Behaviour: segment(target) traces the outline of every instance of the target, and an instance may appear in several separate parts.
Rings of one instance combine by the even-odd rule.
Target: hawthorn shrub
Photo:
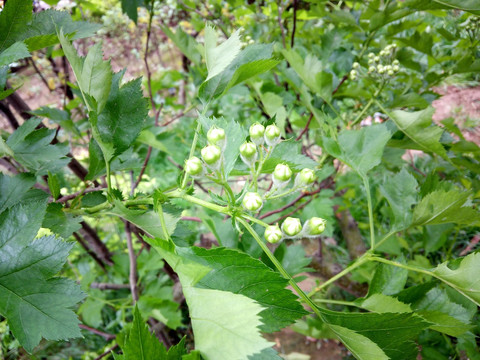
[[[480,149],[471,134],[477,119],[460,117],[461,109],[434,123],[432,102],[446,84],[476,85],[479,74],[480,3],[473,0],[272,1],[250,2],[227,0],[163,2],[153,0],[79,1],[68,12],[50,9],[33,12],[32,0],[8,0],[0,13],[0,110],[2,117],[0,195],[0,350],[3,358],[140,359],[292,359],[266,335],[289,328],[312,339],[339,339],[345,359],[478,359],[480,267],[479,241]],[[138,59],[137,69],[145,66],[144,77],[134,78],[126,69],[115,72],[102,51],[102,43],[115,40]],[[36,72],[58,101],[56,105],[31,109],[21,92],[33,78],[23,75],[27,68]]]

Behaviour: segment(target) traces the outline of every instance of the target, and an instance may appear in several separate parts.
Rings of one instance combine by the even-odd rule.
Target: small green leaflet
[[[385,177],[384,182],[380,187],[381,192],[387,200],[392,210],[394,220],[390,230],[400,230],[408,228],[412,221],[412,205],[416,204],[417,200],[417,190],[418,184],[414,177],[404,168],[398,173],[392,176],[389,174]]]
[[[413,225],[439,224],[448,223],[454,223],[466,225],[474,225],[480,223],[480,212],[472,207],[469,201],[471,194],[470,192],[463,192],[457,189],[447,191],[441,190],[434,191],[426,195],[415,208],[413,214]]]
[[[372,359],[379,360],[388,360],[390,359],[382,350],[378,345],[367,337],[354,331],[344,327],[336,325],[329,325],[329,327],[338,337],[342,342],[358,360],[368,360]]]
[[[130,328],[126,329],[124,332],[117,336],[117,341],[122,349],[123,355],[114,354],[114,359],[119,360],[142,359],[147,360],[151,359],[166,360],[180,360],[187,352],[185,348],[185,338],[183,338],[177,345],[173,346],[167,351],[166,347],[161,343],[159,341],[155,335],[150,332],[148,327],[143,320],[137,307],[135,306],[133,314],[133,321]]]
[[[441,280],[465,296],[478,306],[480,306],[480,277],[477,276],[480,274],[480,253],[473,253],[463,258],[457,268],[453,270],[448,267],[448,263],[445,262],[437,266],[432,272],[436,278]]]
[[[337,141],[331,138],[323,137],[323,141],[324,149],[331,155],[341,160],[352,168],[363,177],[367,172],[380,163],[384,148],[391,136],[385,125],[381,124],[362,128],[359,130],[345,130],[340,133]]]
[[[16,42],[4,51],[0,53],[0,67],[8,65],[14,62],[19,60],[31,56],[26,46],[23,42]]]
[[[446,151],[440,141],[443,131],[443,129],[437,126],[432,124],[432,116],[435,110],[433,107],[429,107],[424,110],[413,112],[408,112],[400,110],[391,111],[390,116],[392,120],[397,126],[415,145],[410,148],[415,148],[428,153],[434,153],[439,155],[446,160],[449,161]]]
[[[207,81],[222,72],[235,58],[241,50],[240,31],[239,29],[234,33],[224,42],[217,46],[218,39],[218,35],[214,28],[208,24],[205,27],[205,57],[208,73]]]

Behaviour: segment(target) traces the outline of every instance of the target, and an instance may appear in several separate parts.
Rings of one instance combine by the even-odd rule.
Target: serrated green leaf
[[[26,58],[30,56],[30,54],[26,46],[23,42],[17,42],[8,47],[7,49],[0,53],[0,67],[8,65],[21,59]]]
[[[82,221],[82,217],[75,217],[63,211],[63,206],[58,203],[50,203],[48,205],[46,214],[41,227],[47,228],[51,230],[55,233],[66,239],[81,228],[80,222]]]
[[[376,269],[375,273],[369,287],[368,295],[366,296],[370,296],[373,294],[380,293],[386,295],[392,295],[397,293],[401,291],[404,287],[407,281],[408,275],[408,271],[405,269],[385,264],[379,264]],[[399,262],[405,262],[402,258],[396,260]]]
[[[291,169],[295,171],[299,171],[305,168],[315,168],[317,164],[314,160],[302,154],[300,148],[301,148],[301,144],[292,140],[283,141],[277,145],[269,158],[264,164],[262,171],[264,173],[272,173],[278,163],[284,163],[288,164]]]
[[[120,86],[123,75],[123,71],[114,75],[110,92],[107,102],[102,112],[95,117],[90,115],[90,121],[94,129],[94,137],[102,149],[107,161],[111,161],[116,156],[128,149],[133,143],[142,129],[146,118],[148,114],[148,105],[147,101],[143,96],[141,88],[141,78],[134,80]]]
[[[173,360],[181,359],[182,355],[186,354],[185,343],[185,338],[183,338],[177,345],[173,346],[167,351],[165,346],[159,342],[155,335],[150,332],[148,327],[143,320],[137,307],[134,307],[132,327],[124,331],[125,332],[116,338],[123,352],[123,356],[115,355],[115,359],[139,359],[146,360],[150,359]]]
[[[377,293],[370,296],[366,299],[361,302],[362,308],[378,313],[411,313],[412,311],[409,305],[404,303],[393,297],[382,294]]]
[[[408,112],[400,110],[396,110],[391,113],[391,119],[404,134],[413,141],[420,150],[429,153],[434,153],[439,155],[446,160],[449,161],[446,151],[440,141],[443,131],[440,127],[432,124],[432,116],[435,110],[433,107],[429,107],[424,110],[415,112]]]
[[[42,337],[49,340],[65,340],[76,337],[82,337],[78,325],[79,321],[71,308],[85,297],[81,290],[73,281],[63,278],[52,278],[61,268],[67,257],[72,245],[58,240],[53,236],[38,238],[28,245],[17,242],[9,242],[7,250],[4,243],[0,242],[0,302],[0,313],[7,318],[11,331],[23,347],[30,353]]]
[[[475,0],[433,0],[436,2],[440,4],[448,6],[456,9],[460,9],[468,11],[480,11],[480,4]]]
[[[331,155],[337,158],[351,167],[363,177],[367,172],[380,163],[384,148],[392,134],[387,130],[386,126],[382,124],[362,128],[361,130],[345,130],[340,133],[337,141],[331,138],[323,137],[323,141],[324,149]]]
[[[240,31],[239,29],[231,35],[228,39],[217,46],[218,36],[216,30],[211,26],[207,24],[205,27],[205,57],[208,73],[207,81],[225,70],[228,65],[234,60],[241,50]]]
[[[187,58],[197,65],[199,65],[201,61],[201,55],[196,46],[197,44],[194,38],[186,33],[179,27],[177,28],[175,34],[171,29],[166,26],[161,26],[162,30],[169,38]]]
[[[472,207],[469,202],[470,192],[463,192],[456,189],[447,191],[441,190],[434,191],[425,196],[418,205],[414,208],[413,217],[413,225],[439,224],[448,223],[454,223],[466,225],[474,225],[480,223],[480,212]]]
[[[117,216],[131,222],[149,234],[154,237],[163,238],[164,234],[162,227],[159,220],[158,214],[150,210],[139,210],[127,209],[120,200],[114,200],[115,207],[107,212],[110,214]],[[165,221],[167,225],[167,230],[170,235],[175,231],[176,223],[180,219],[168,213],[164,213]]]
[[[228,83],[223,93],[225,93],[231,88],[244,81],[257,75],[268,71],[278,65],[279,61],[275,59],[260,59],[239,66]]]
[[[44,175],[49,171],[54,172],[63,168],[70,162],[70,158],[66,157],[69,151],[68,145],[64,143],[59,143],[52,146],[51,142],[55,136],[55,130],[46,128],[35,129],[41,121],[35,118],[25,121],[7,140],[7,145],[13,150],[15,159],[30,170],[34,171],[38,175]]]
[[[56,174],[52,174],[49,170],[48,172],[48,176],[47,181],[49,187],[50,193],[51,193],[54,200],[58,199],[58,198],[60,194],[60,186],[59,182],[58,177]]]
[[[89,143],[89,161],[88,172],[86,176],[85,180],[93,180],[105,172],[105,160],[103,156],[102,150],[94,138]]]
[[[337,335],[342,342],[350,351],[357,359],[362,360],[372,360],[370,359],[386,360],[390,359],[378,345],[374,342],[365,336],[347,328],[336,325],[330,325],[331,330]]]
[[[472,301],[478,306],[480,306],[480,280],[477,276],[472,278],[472,274],[480,274],[480,253],[473,253],[465,257],[464,257],[457,268],[453,270],[448,267],[448,262],[445,262],[437,266],[432,272],[436,278],[440,279]]]
[[[16,42],[18,34],[23,30],[32,17],[33,5],[32,1],[28,0],[15,0],[5,4],[5,6],[0,14],[0,52],[8,48]]]
[[[143,0],[121,0],[121,4],[123,13],[126,13],[131,20],[135,22],[135,24],[137,23],[138,15],[138,7],[142,5],[143,5]]]
[[[423,317],[426,320],[433,324],[429,327],[432,329],[446,334],[452,336],[456,337],[461,335],[472,329],[472,325],[467,324],[449,315],[442,312],[436,311],[417,311],[416,313]]]
[[[395,360],[414,359],[418,352],[416,344],[412,341],[419,333],[430,325],[420,317],[410,313],[402,313],[398,314],[386,313],[381,314],[371,313],[340,313],[322,309],[318,309],[322,314],[323,320],[327,322],[330,326],[334,325],[346,328],[366,337],[374,343],[383,351],[387,359]],[[366,359],[372,359],[367,357]]]
[[[412,221],[412,213],[411,208],[417,201],[417,190],[418,184],[416,180],[406,169],[402,169],[401,171],[393,176],[390,174],[385,177],[384,182],[380,187],[380,190],[382,194],[387,200],[393,213],[394,220],[391,225],[391,230],[400,230],[408,228]]]
[[[34,185],[36,180],[34,176],[30,174],[26,173],[21,173],[13,177],[8,176],[4,174],[0,173],[0,214],[9,207],[13,205],[20,200],[25,193]]]

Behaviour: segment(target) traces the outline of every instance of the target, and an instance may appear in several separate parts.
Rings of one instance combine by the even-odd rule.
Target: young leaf
[[[78,325],[79,321],[71,308],[85,297],[81,290],[73,281],[63,278],[52,278],[62,267],[73,244],[68,244],[51,236],[37,239],[28,245],[17,242],[6,242],[0,239],[0,299],[0,313],[7,318],[12,333],[27,351],[31,353],[42,337],[51,340],[65,340],[75,337],[82,337]]]
[[[425,196],[419,204],[415,208],[413,214],[413,225],[439,224],[448,223],[454,223],[466,225],[474,225],[480,223],[480,212],[470,206],[469,200],[470,196],[470,192],[462,192],[456,189],[447,191],[439,190],[432,192]]]
[[[186,354],[187,352],[185,348],[185,338],[183,338],[177,345],[173,346],[167,351],[166,347],[157,339],[155,335],[150,332],[148,327],[143,320],[137,307],[134,307],[132,327],[116,338],[122,350],[123,355],[114,355],[115,360],[140,359],[151,359],[174,360],[181,359],[182,355]]]
[[[380,163],[384,148],[392,134],[387,130],[386,126],[382,124],[362,128],[361,130],[346,130],[341,132],[338,137],[338,141],[323,136],[323,141],[324,149],[331,155],[339,159],[351,167],[363,177],[371,169]]]
[[[193,62],[194,64],[199,65],[201,61],[201,55],[196,46],[197,44],[194,38],[183,31],[181,27],[178,27],[175,33],[167,26],[160,26],[165,35],[169,37],[169,38],[187,58]]]
[[[235,58],[241,50],[240,31],[239,29],[228,38],[228,39],[218,46],[217,45],[218,36],[217,33],[213,27],[207,24],[205,27],[205,57],[208,73],[207,81],[222,72]]]
[[[80,222],[82,221],[82,217],[75,217],[70,214],[64,212],[61,204],[57,203],[50,203],[47,208],[46,214],[41,227],[47,228],[51,230],[55,233],[66,239],[81,228]]]
[[[120,86],[123,75],[122,71],[113,76],[110,93],[105,106],[102,112],[96,116],[91,116],[90,121],[94,130],[94,137],[102,149],[107,161],[111,161],[116,156],[128,149],[133,143],[142,129],[146,118],[148,114],[148,105],[147,101],[143,96],[141,88],[141,79],[139,78]]]
[[[480,306],[480,281],[477,279],[472,279],[472,274],[480,274],[480,253],[473,253],[465,257],[464,257],[457,268],[453,270],[448,267],[448,262],[445,262],[439,265],[432,271],[435,277],[441,280],[465,296],[478,306]]]
[[[10,177],[4,174],[0,173],[0,214],[9,207],[13,205],[34,185],[36,180],[34,176],[30,174],[26,173],[21,173],[13,177]]]
[[[368,296],[375,294],[393,295],[401,291],[404,287],[407,281],[408,275],[408,270],[385,264],[379,264],[376,269],[375,273],[369,287]],[[396,259],[400,262],[404,262],[404,259]]]
[[[16,38],[30,20],[32,16],[33,6],[31,0],[17,0],[6,3],[0,15],[0,52],[8,48],[16,42]]]
[[[361,302],[361,306],[365,309],[378,313],[411,313],[412,311],[409,305],[404,303],[393,297],[382,294],[377,293],[370,296]]]
[[[409,112],[398,110],[391,112],[391,119],[404,134],[414,142],[418,149],[428,153],[434,153],[439,155],[446,160],[449,161],[446,151],[443,146],[439,141],[443,131],[440,127],[432,124],[432,116],[435,110],[432,106],[424,110],[415,112]]]
[[[412,221],[412,213],[411,209],[413,204],[417,203],[417,190],[418,184],[414,177],[405,169],[402,169],[401,171],[393,176],[387,176],[383,182],[385,183],[380,186],[380,190],[387,200],[392,210],[394,219],[393,224],[391,224],[391,230],[400,230],[408,228]]]
[[[0,67],[8,65],[14,62],[19,60],[31,56],[27,48],[23,42],[16,42],[4,51],[0,53]]]

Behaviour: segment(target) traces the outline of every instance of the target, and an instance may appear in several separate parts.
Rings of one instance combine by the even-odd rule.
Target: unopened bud
[[[265,230],[264,236],[266,240],[270,243],[276,243],[280,241],[283,237],[283,233],[278,225],[270,225],[272,226],[268,226]]]
[[[280,129],[275,125],[270,125],[266,127],[264,136],[266,141],[267,145],[272,146],[276,145],[279,142],[280,138]]]
[[[218,128],[214,126],[210,128],[207,134],[207,139],[209,143],[209,144],[218,146],[221,148],[223,148],[225,144],[226,137],[224,129],[220,128]]]
[[[193,158],[188,159],[185,163],[184,169],[186,173],[192,176],[197,176],[202,174],[203,172],[203,164],[200,159],[196,157],[191,157]]]
[[[302,228],[301,221],[297,218],[295,218],[287,217],[283,223],[281,228],[283,232],[283,233],[290,237],[293,237],[297,235],[301,232]]]
[[[264,143],[264,139],[265,127],[258,123],[256,123],[249,127],[249,134],[252,141],[257,145],[261,145]]]
[[[315,180],[316,176],[314,171],[310,169],[306,168],[300,171],[297,175],[295,179],[295,186],[297,187],[301,187],[312,184]]]
[[[208,145],[201,150],[201,154],[203,159],[207,165],[213,168],[217,168],[219,164],[222,153],[219,147],[215,145]]]
[[[314,217],[310,219],[305,223],[304,232],[306,236],[317,236],[321,234],[325,231],[326,225],[326,220],[321,218],[315,217]]]
[[[263,205],[263,201],[261,197],[258,193],[254,192],[247,192],[244,197],[242,203],[244,208],[250,211],[256,211],[260,209]]]
[[[289,181],[292,175],[292,171],[288,165],[286,164],[277,164],[274,171],[273,175],[274,179],[275,179],[282,182],[287,181]]]
[[[255,144],[251,142],[244,142],[240,147],[240,155],[242,160],[247,166],[251,167],[256,160],[257,158],[257,149]]]
[[[354,62],[352,65],[353,70],[354,69],[358,69],[360,65],[358,62]]]

